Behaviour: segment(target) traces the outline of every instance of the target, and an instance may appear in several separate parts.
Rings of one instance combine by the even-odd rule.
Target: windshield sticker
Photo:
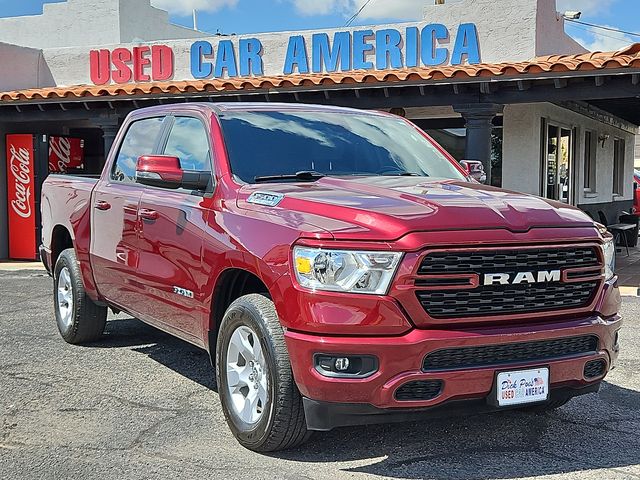
[[[278,205],[283,199],[285,195],[275,193],[267,192],[253,192],[249,197],[247,201],[249,203],[266,206],[274,207]]]

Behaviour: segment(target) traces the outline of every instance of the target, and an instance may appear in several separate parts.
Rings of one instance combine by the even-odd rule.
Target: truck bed
[[[88,254],[90,242],[90,209],[92,192],[98,181],[99,175],[54,175],[49,176],[43,183],[42,190],[41,212],[42,216],[42,243],[45,248],[50,251],[52,247],[52,241],[54,229],[64,227],[71,234],[79,260],[88,260]],[[46,266],[48,270],[53,269],[54,263]]]

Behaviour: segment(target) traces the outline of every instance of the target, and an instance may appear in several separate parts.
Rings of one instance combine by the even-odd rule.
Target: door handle
[[[105,211],[110,210],[111,206],[108,202],[104,201],[97,201],[95,205],[96,210]]]
[[[154,221],[158,219],[159,215],[157,211],[146,209],[140,209],[139,212],[139,216],[144,220],[150,221]]]

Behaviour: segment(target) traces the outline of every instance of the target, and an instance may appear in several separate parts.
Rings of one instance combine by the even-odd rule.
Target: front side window
[[[211,172],[211,159],[208,134],[203,123],[199,119],[192,117],[176,117],[165,149],[165,155],[174,156],[179,158],[182,169],[206,172]]]
[[[156,117],[136,121],[131,124],[120,147],[112,173],[111,178],[116,181],[126,183],[135,183],[137,161],[140,156],[152,154],[157,143],[159,135],[162,129],[163,117]]]
[[[243,182],[252,183],[272,176],[290,176],[302,171],[313,172],[328,176],[364,176],[379,175],[390,176],[411,175],[464,181],[465,177],[438,148],[417,130],[402,119],[380,115],[339,112],[299,111],[280,112],[274,111],[224,112],[220,118],[233,174]]]

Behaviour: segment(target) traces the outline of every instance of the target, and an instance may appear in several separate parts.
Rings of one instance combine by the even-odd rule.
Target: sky
[[[151,0],[153,5],[170,11],[172,22],[192,27],[192,9],[198,9],[198,29],[213,33],[236,34],[308,29],[337,28],[344,26],[349,19],[368,0]],[[558,0],[558,11],[582,10],[582,21],[607,26],[640,34],[640,0]],[[353,25],[378,24],[421,19],[422,6],[429,0],[371,0]],[[605,51],[616,50],[631,43],[640,42],[640,36],[625,35],[574,24],[567,24],[566,31],[589,49]],[[62,0],[0,0],[0,16],[4,17],[42,13],[42,4]]]

